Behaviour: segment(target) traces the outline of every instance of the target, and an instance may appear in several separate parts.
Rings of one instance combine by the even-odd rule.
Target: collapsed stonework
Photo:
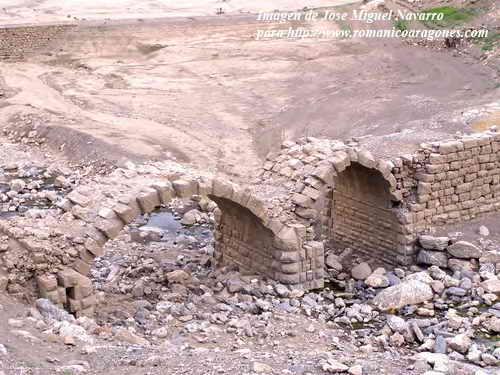
[[[97,301],[88,275],[95,257],[102,256],[105,243],[119,234],[123,227],[142,214],[149,213],[176,198],[185,199],[204,196],[216,202],[219,208],[215,233],[215,256],[219,264],[236,264],[244,271],[261,275],[298,288],[313,289],[323,287],[324,247],[331,245],[346,247],[386,264],[411,265],[416,259],[418,235],[435,226],[463,221],[498,210],[500,206],[500,135],[492,131],[443,142],[426,143],[412,155],[391,157],[380,156],[354,143],[347,145],[342,142],[309,138],[284,143],[278,155],[269,155],[255,183],[242,186],[218,177],[166,173],[157,169],[130,171],[119,169],[106,177],[75,189],[58,203],[62,213],[48,218],[18,217],[0,222],[2,261],[7,287],[11,293],[17,293],[35,280],[41,296],[67,308],[78,316],[93,314]]]
[[[338,141],[306,139],[296,143],[286,142],[279,153],[266,161],[261,177],[270,184],[284,184],[290,192],[284,201],[289,203],[290,220],[315,228],[314,239],[322,242],[331,241],[345,247],[350,247],[372,258],[376,258],[387,264],[409,265],[415,261],[417,237],[435,227],[467,221],[481,215],[497,211],[500,207],[499,187],[500,169],[500,135],[494,131],[459,137],[457,139],[423,144],[413,154],[377,157],[377,151],[372,152],[360,148],[354,143],[348,146]]]

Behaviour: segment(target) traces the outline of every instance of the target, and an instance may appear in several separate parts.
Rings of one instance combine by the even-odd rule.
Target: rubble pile
[[[33,210],[33,208],[49,208],[54,206],[62,195],[74,186],[76,179],[71,170],[63,168],[52,168],[41,165],[19,165],[14,163],[10,164],[0,165],[0,217],[9,213],[24,213],[30,210],[29,215],[44,215],[40,210]]]
[[[351,337],[353,343],[363,353],[385,352],[394,348],[410,350],[414,362],[413,369],[431,374],[453,374],[460,370],[467,374],[497,374],[494,369],[500,365],[500,303],[499,254],[491,242],[481,241],[482,245],[470,243],[453,237],[446,239],[427,235],[420,238],[421,247],[448,249],[457,257],[458,248],[473,248],[482,253],[472,262],[479,267],[449,268],[429,265],[389,270],[362,261],[349,269],[344,266],[346,259],[353,259],[349,248],[339,255],[328,253],[325,262],[329,276],[326,289],[307,292],[300,288],[284,285],[256,275],[243,274],[235,267],[211,268],[212,239],[202,238],[200,232],[188,234],[190,226],[183,225],[176,233],[164,233],[151,242],[132,242],[130,232],[111,242],[105,256],[97,259],[93,274],[101,296],[101,303],[114,294],[130,296],[130,309],[98,312],[97,323],[114,327],[109,335],[115,339],[135,344],[159,345],[178,335],[193,337],[198,343],[209,343],[215,332],[264,342],[272,339],[283,316],[309,318],[326,327],[339,329]],[[348,361],[340,362],[329,355],[319,358],[316,366],[326,373],[365,373]],[[174,215],[181,224],[193,213],[189,211],[183,215]],[[139,228],[149,220],[143,218],[138,220]]]

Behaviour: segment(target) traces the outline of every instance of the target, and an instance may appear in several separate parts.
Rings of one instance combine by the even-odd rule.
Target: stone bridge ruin
[[[171,174],[165,174],[158,170],[136,173],[123,182],[124,171],[120,169],[90,185],[78,187],[59,203],[61,215],[46,218],[18,217],[0,222],[0,278],[10,294],[23,293],[31,286],[34,291],[78,315],[92,315],[97,301],[88,275],[95,257],[103,256],[105,242],[116,237],[124,227],[141,214],[148,213],[176,198],[208,197],[217,203],[219,209],[215,231],[215,256],[219,264],[237,264],[242,270],[267,277],[297,288],[314,289],[323,287],[325,246],[349,247],[358,253],[389,265],[410,265],[415,261],[418,235],[436,226],[461,222],[500,210],[500,135],[492,131],[451,140],[424,144],[411,155],[386,157],[351,144],[313,138],[302,139],[297,142],[285,142],[279,152],[268,157],[255,182],[242,186],[218,177]]]

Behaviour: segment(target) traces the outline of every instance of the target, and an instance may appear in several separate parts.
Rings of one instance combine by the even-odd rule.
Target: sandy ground
[[[95,20],[110,19],[145,18],[212,16],[221,8],[225,14],[255,13],[262,11],[287,10],[296,10],[305,8],[332,6],[356,2],[352,0],[275,0],[271,2],[262,0],[245,1],[241,0],[179,0],[175,1],[163,0],[146,1],[142,0],[77,0],[65,1],[57,0],[3,0],[0,6],[0,24],[39,23],[59,22],[77,19]]]
[[[265,155],[286,140],[306,136],[337,138],[385,136],[391,153],[411,152],[424,140],[446,138],[458,131],[478,131],[496,124],[500,112],[498,72],[480,64],[475,60],[446,51],[409,46],[398,39],[353,39],[255,40],[257,30],[276,26],[257,22],[254,15],[241,16],[213,16],[200,19],[170,18],[147,22],[125,21],[97,26],[81,25],[23,62],[0,63],[0,88],[7,94],[0,98],[0,122],[17,129],[33,123],[52,127],[51,139],[74,158],[109,156],[114,160],[133,159],[173,159],[206,169],[245,179],[250,171],[260,165]],[[296,23],[279,26],[342,28],[345,24]],[[96,3],[79,2],[85,10]],[[6,7],[19,5],[20,1],[10,1]],[[352,22],[350,28],[367,27]],[[296,3],[289,1],[289,9],[296,7]],[[35,8],[53,3],[41,2]],[[337,9],[350,11],[354,6]]]

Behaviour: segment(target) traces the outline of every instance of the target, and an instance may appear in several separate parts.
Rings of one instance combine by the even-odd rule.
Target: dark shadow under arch
[[[208,197],[216,202],[220,210],[220,217],[217,218],[217,223],[215,231],[216,243],[216,253],[219,258],[218,260],[224,264],[234,264],[238,265],[241,271],[256,274],[261,274],[274,279],[279,271],[279,264],[275,259],[274,234],[271,230],[264,226],[261,220],[248,209],[231,200],[211,195]]]
[[[349,247],[367,257],[378,260],[383,263],[398,264],[399,249],[403,246],[403,228],[400,222],[390,190],[390,184],[378,170],[367,168],[357,163],[353,164],[335,177],[335,187],[332,192],[331,223],[331,239],[334,246],[339,247]]]

